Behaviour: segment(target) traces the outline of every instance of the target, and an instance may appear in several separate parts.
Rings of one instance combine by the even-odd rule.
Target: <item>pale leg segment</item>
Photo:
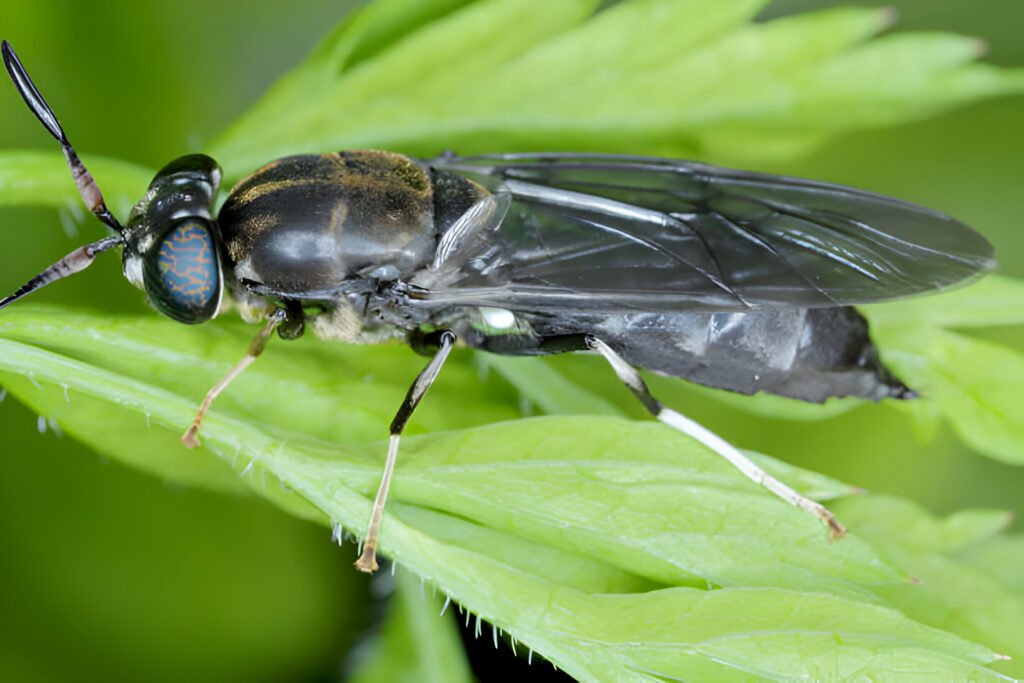
[[[456,335],[449,331],[442,331],[439,337],[439,345],[435,355],[410,388],[390,427],[390,435],[388,451],[383,475],[376,495],[361,554],[354,566],[361,571],[371,573],[377,570],[376,551],[383,512],[397,456],[400,436],[409,418],[436,378],[456,341]]]
[[[198,433],[202,422],[212,403],[222,391],[226,389],[234,379],[238,377],[261,354],[274,331],[288,316],[283,309],[276,309],[269,317],[267,322],[252,342],[246,356],[235,366],[216,384],[208,391],[190,428],[181,437],[182,443],[189,448],[197,448],[200,444]]]
[[[787,502],[809,512],[819,518],[828,528],[829,537],[834,540],[842,537],[847,531],[830,511],[820,504],[803,496],[767,473],[725,440],[696,422],[671,409],[665,407],[651,395],[645,382],[636,370],[604,342],[594,337],[587,337],[587,343],[590,348],[599,352],[609,363],[620,379],[637,397],[648,411],[661,422],[697,440],[727,460],[747,477]]]

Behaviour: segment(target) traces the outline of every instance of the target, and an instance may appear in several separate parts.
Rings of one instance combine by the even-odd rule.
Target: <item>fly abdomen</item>
[[[866,320],[852,307],[814,309],[772,309],[730,313],[630,313],[557,320],[549,317],[527,316],[535,333],[544,338],[588,331],[604,341],[630,363],[652,371],[714,387],[746,394],[765,392],[818,403],[832,397],[853,396],[875,400],[888,397],[907,398],[914,394],[883,366],[870,339]]]

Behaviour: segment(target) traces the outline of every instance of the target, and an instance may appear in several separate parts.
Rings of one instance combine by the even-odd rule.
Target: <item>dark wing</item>
[[[552,154],[467,157],[443,156],[428,162],[432,167],[503,185],[512,198],[506,219],[472,250],[461,250],[458,263],[434,264],[438,272],[425,278],[428,300],[440,305],[469,304],[528,310],[699,310],[730,311],[778,307],[827,307],[883,301],[948,288],[994,266],[992,246],[979,234],[948,216],[899,200],[836,185],[664,159],[602,155]]]

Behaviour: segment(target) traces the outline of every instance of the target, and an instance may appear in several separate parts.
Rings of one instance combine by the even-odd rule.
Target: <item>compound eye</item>
[[[144,266],[145,287],[151,301],[160,312],[177,321],[189,324],[205,322],[215,315],[221,298],[222,283],[216,248],[210,226],[206,221],[196,218],[188,218],[177,223],[165,234],[161,242],[148,252]]]

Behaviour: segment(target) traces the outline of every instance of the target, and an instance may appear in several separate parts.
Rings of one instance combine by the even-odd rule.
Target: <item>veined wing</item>
[[[534,310],[699,310],[730,311],[780,307],[828,307],[884,301],[940,290],[961,283],[994,266],[992,247],[981,235],[949,216],[906,202],[834,184],[740,171],[684,161],[607,155],[554,154],[465,157],[445,156],[429,161],[433,168],[501,182],[511,195],[511,206],[502,224],[458,263],[444,264],[444,276],[431,281],[427,298],[436,304],[470,304]]]

